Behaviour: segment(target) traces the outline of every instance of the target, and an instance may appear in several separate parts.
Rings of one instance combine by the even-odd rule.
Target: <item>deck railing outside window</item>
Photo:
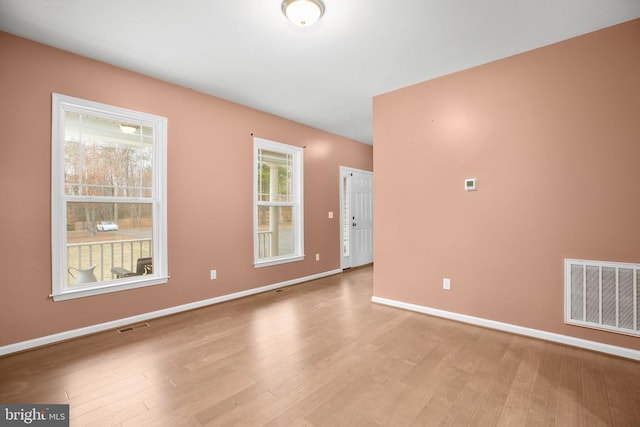
[[[68,265],[79,269],[86,268],[93,265],[97,265],[94,271],[96,277],[98,281],[102,281],[115,279],[111,271],[111,267],[122,267],[132,271],[136,271],[136,263],[138,258],[153,256],[152,249],[152,238],[121,240],[67,244]],[[70,283],[73,283],[73,278],[69,277]]]
[[[266,258],[271,256],[271,249],[272,231],[258,231],[258,250],[260,258]]]

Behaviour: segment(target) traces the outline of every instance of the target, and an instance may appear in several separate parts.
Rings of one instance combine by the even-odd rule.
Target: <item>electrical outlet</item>
[[[443,283],[442,285],[444,290],[450,290],[451,288],[451,280],[448,278],[443,278]]]
[[[333,219],[333,212],[331,211],[329,212],[328,213],[328,217],[329,219]]]
[[[320,254],[318,253],[316,253],[316,261],[319,261],[320,259]]]
[[[217,277],[217,271],[215,270],[211,270],[210,273],[210,278],[211,280],[215,280]]]

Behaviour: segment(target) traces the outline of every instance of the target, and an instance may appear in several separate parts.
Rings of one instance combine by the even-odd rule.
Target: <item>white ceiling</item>
[[[0,30],[236,102],[365,143],[372,144],[372,97],[396,89],[640,17],[640,0],[323,0],[327,11],[318,24],[305,30],[294,26],[281,14],[280,0],[0,0]]]

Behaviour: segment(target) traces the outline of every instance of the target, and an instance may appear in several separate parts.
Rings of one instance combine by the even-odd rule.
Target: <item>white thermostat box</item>
[[[476,191],[477,189],[477,178],[467,178],[469,179],[465,179],[465,185],[464,183],[465,189],[465,191]]]

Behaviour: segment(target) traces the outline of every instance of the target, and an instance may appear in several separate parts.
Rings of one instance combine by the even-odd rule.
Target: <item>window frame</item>
[[[66,300],[168,283],[167,240],[167,119],[164,117],[82,99],[56,93],[52,93],[52,168],[51,190],[52,274],[52,297],[54,301]],[[64,170],[65,164],[65,112],[73,112],[153,128],[152,156],[153,168],[153,179],[151,197],[69,196],[65,194]],[[104,281],[94,285],[76,288],[65,286],[65,275],[68,262],[67,245],[67,206],[69,202],[150,203],[152,207],[153,222],[152,231],[153,274],[142,276],[133,276],[122,279]]]
[[[253,168],[253,213],[254,267],[257,268],[304,260],[304,205],[303,194],[304,190],[303,155],[303,148],[261,138],[254,137]],[[294,201],[290,203],[277,203],[281,206],[291,205],[294,231],[294,254],[278,256],[267,258],[259,258],[258,217],[259,206],[269,206],[269,202],[259,202],[259,193],[258,154],[260,149],[291,155],[293,159],[293,191]]]

